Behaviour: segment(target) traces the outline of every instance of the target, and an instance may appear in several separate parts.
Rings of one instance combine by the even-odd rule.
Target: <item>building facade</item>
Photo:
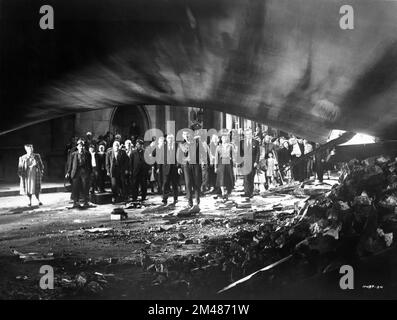
[[[170,130],[168,122],[175,121],[175,134],[182,128],[188,128],[193,121],[200,121],[204,129],[239,128],[254,128],[256,124],[252,121],[224,113],[211,110],[192,107],[158,106],[153,105],[143,106],[124,106],[79,113],[33,125],[5,135],[0,136],[0,182],[18,182],[17,167],[18,157],[24,154],[24,144],[29,143],[33,144],[36,152],[41,154],[45,167],[45,173],[44,180],[49,181],[58,181],[63,179],[65,170],[66,146],[74,136],[84,136],[89,130],[95,136],[103,135],[107,132],[118,133],[127,138],[132,121],[136,123],[143,138],[146,129],[158,128],[165,134]]]

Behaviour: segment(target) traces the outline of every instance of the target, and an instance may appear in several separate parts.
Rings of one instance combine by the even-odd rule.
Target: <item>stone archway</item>
[[[109,130],[112,132],[121,134],[124,137],[129,137],[129,131],[132,121],[136,123],[139,129],[139,136],[143,137],[146,130],[150,129],[150,123],[151,123],[149,114],[144,106],[122,106],[114,108],[110,119]]]

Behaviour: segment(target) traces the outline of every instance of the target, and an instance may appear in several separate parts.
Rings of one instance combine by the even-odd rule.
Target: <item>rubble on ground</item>
[[[235,281],[290,254],[294,255],[293,267],[307,276],[309,269],[311,274],[327,272],[335,269],[347,261],[354,261],[383,251],[391,247],[397,235],[397,180],[396,161],[386,160],[382,157],[382,161],[362,162],[355,160],[349,162],[342,173],[339,185],[334,185],[329,192],[320,194],[313,192],[310,197],[305,199],[306,206],[299,209],[274,205],[272,210],[264,210],[268,218],[267,222],[257,225],[251,230],[244,229],[227,238],[206,240],[205,254],[198,256],[176,257],[165,263],[165,270],[173,276],[163,281],[162,285],[168,287],[168,293],[172,293],[175,281],[184,281],[191,285],[185,287],[187,296],[194,297],[194,292],[200,290],[196,287],[205,287],[215,289],[216,285],[220,286],[222,280],[216,282],[214,278],[223,279],[223,285]],[[282,191],[296,193],[296,189],[301,187],[297,186],[286,188]],[[226,226],[233,226],[232,221],[227,221]],[[274,272],[268,275],[274,282]]]
[[[397,234],[397,162],[383,157],[373,161],[351,161],[345,165],[338,184],[315,187],[310,183],[282,186],[257,198],[246,206],[239,200],[220,202],[222,216],[198,215],[188,215],[181,217],[166,214],[161,223],[144,225],[144,214],[138,221],[143,226],[133,231],[127,222],[112,222],[112,227],[100,226],[89,228],[82,228],[76,236],[93,241],[103,240],[112,243],[121,243],[125,246],[136,245],[141,247],[131,252],[131,257],[122,256],[100,261],[89,260],[77,263],[69,270],[57,271],[56,283],[59,289],[54,294],[67,297],[86,296],[104,297],[110,289],[122,286],[123,290],[133,287],[137,298],[149,293],[151,298],[216,298],[219,290],[275,262],[282,261],[273,268],[257,274],[244,284],[240,284],[229,291],[244,288],[245,292],[260,292],[302,280],[337,269],[342,265],[381,253],[393,248]],[[139,269],[145,279],[132,286],[127,280],[129,270]],[[18,274],[18,280],[21,286],[31,280]],[[30,259],[29,255],[14,251],[17,256]],[[40,253],[39,258],[53,258]],[[129,296],[119,288],[122,297]],[[145,212],[159,213],[148,208]],[[253,290],[257,282],[257,291]],[[221,294],[230,294],[228,290]]]

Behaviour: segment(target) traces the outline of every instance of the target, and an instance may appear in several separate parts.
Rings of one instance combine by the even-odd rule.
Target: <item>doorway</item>
[[[122,106],[115,108],[111,117],[110,124],[110,131],[116,133],[121,134],[123,138],[130,138],[130,128],[135,121],[136,127],[135,131],[137,131],[139,137],[143,137],[145,132],[150,128],[150,118],[145,107],[143,106]]]

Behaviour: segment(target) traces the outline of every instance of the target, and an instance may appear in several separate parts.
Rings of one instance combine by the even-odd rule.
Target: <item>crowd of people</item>
[[[66,148],[65,178],[71,182],[73,207],[80,207],[80,201],[83,200],[83,207],[89,207],[89,194],[104,193],[106,186],[110,184],[113,203],[128,201],[137,202],[146,200],[149,189],[162,195],[162,201],[166,206],[171,195],[175,205],[184,185],[189,208],[198,207],[202,194],[216,194],[226,201],[234,188],[237,177],[242,175],[244,182],[244,197],[251,198],[261,185],[267,190],[279,185],[293,181],[303,181],[314,176],[322,183],[324,172],[329,172],[334,166],[335,150],[311,152],[320,146],[294,136],[284,137],[275,137],[261,131],[259,126],[253,133],[250,128],[244,131],[223,129],[208,136],[199,126],[194,126],[190,129],[184,130],[178,142],[173,134],[153,138],[151,142],[146,144],[140,136],[139,128],[135,125],[131,126],[129,138],[125,139],[119,134],[107,133],[96,138],[90,131],[83,137],[74,137]],[[21,193],[29,196],[29,206],[34,194],[41,205],[39,197],[44,167],[39,154],[33,152],[33,144],[25,145],[26,154],[20,157],[18,168],[21,186]]]
[[[239,174],[244,178],[244,197],[251,198],[261,184],[266,190],[293,181],[303,181],[315,175],[322,183],[324,172],[329,170],[333,153],[319,152],[315,155],[307,157],[302,161],[297,161],[300,157],[313,151],[316,147],[309,141],[292,136],[286,137],[274,137],[266,133],[262,133],[259,126],[254,132],[250,129],[244,131],[224,130],[210,136],[201,136],[201,128],[183,131],[182,140],[178,144],[173,134],[153,138],[151,142],[146,144],[139,136],[135,125],[135,130],[130,130],[130,137],[125,139],[119,134],[114,135],[109,132],[96,138],[89,131],[84,138],[75,137],[67,149],[66,178],[70,179],[72,186],[72,196],[74,207],[78,207],[81,198],[87,207],[90,194],[105,192],[105,185],[110,182],[113,203],[125,201],[137,202],[140,194],[140,201],[146,201],[148,188],[161,194],[163,203],[167,205],[169,196],[173,197],[173,205],[177,202],[183,184],[189,207],[199,206],[201,194],[213,193],[217,194],[227,201]],[[240,158],[251,161],[248,172],[242,172],[242,164],[235,161],[238,151]],[[249,150],[251,156],[243,158],[245,150]],[[149,147],[149,161],[145,157],[145,151]]]

